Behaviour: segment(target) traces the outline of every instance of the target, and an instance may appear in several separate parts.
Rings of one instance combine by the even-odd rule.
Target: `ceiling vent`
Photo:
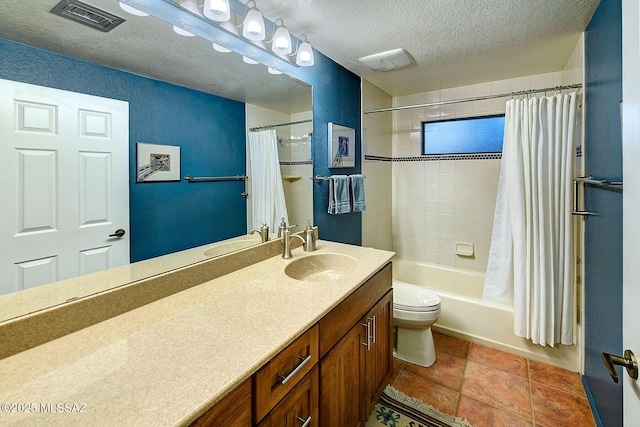
[[[110,13],[87,4],[76,0],[63,0],[49,12],[88,26],[103,32],[107,32],[126,20]]]
[[[415,63],[415,61],[411,55],[404,49],[396,49],[379,53],[359,58],[359,61],[374,71],[386,71],[393,70],[409,66]]]

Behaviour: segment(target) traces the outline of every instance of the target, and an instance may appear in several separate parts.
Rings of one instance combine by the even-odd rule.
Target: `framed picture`
[[[328,164],[329,168],[340,168],[355,167],[355,129],[330,122],[328,124]]]
[[[180,146],[161,145],[157,144],[137,143],[136,170],[136,182],[180,181]]]

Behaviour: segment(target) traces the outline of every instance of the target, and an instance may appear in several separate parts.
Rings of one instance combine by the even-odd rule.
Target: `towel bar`
[[[319,182],[333,179],[333,177],[331,176],[326,177],[324,176],[317,175],[314,177],[316,178],[312,177],[309,179],[315,179],[319,184]],[[364,176],[363,174],[363,178],[366,178],[365,174]]]
[[[189,182],[210,182],[221,181],[242,180],[246,180],[248,176],[240,175],[234,176],[204,176],[200,177],[190,176],[185,176],[184,179]]]

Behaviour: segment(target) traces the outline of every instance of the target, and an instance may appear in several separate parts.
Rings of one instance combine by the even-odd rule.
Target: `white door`
[[[129,236],[111,236],[118,229],[127,230],[129,225],[128,164],[128,103],[114,100],[0,79],[0,295],[129,263]]]
[[[640,356],[640,311],[638,306],[640,302],[640,187],[640,45],[640,10],[638,0],[623,0],[622,7],[623,33],[623,184],[623,331],[623,341],[624,349],[629,349]],[[624,425],[629,426],[638,425],[640,418],[640,382],[629,377],[623,370]]]

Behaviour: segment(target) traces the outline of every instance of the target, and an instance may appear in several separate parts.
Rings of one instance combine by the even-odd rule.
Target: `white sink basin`
[[[313,282],[329,282],[337,280],[353,271],[360,264],[355,258],[345,255],[339,254],[323,253],[299,258],[289,263],[285,269],[285,274],[294,279]]]

